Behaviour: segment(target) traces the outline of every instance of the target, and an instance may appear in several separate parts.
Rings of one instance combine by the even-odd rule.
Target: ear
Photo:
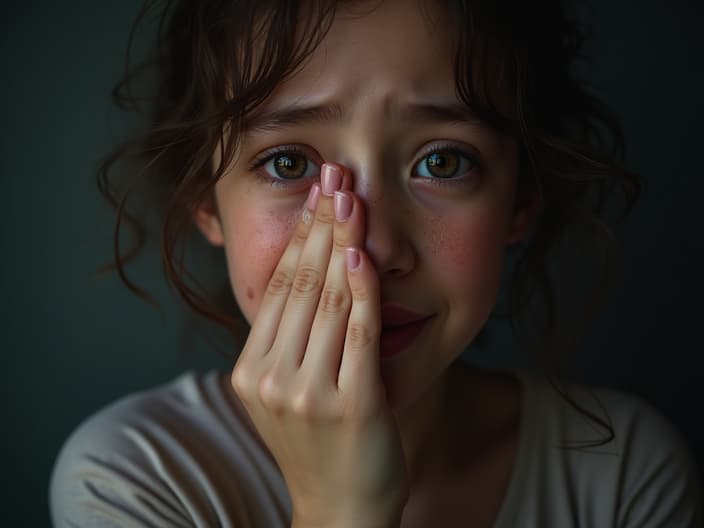
[[[193,216],[194,222],[199,230],[209,243],[215,246],[220,247],[224,246],[224,232],[214,196],[211,196],[199,205]]]
[[[523,195],[523,196],[514,209],[513,217],[506,241],[508,245],[518,242],[525,236],[527,231],[539,213],[541,206],[541,200],[537,191],[533,190]]]

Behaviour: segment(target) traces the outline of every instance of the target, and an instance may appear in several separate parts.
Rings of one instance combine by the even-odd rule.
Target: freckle
[[[254,298],[254,292],[252,288],[250,287],[248,287],[246,293],[248,299],[251,300]]]
[[[439,259],[439,264],[444,267],[449,266],[448,270],[461,268],[467,265],[468,259],[472,253],[471,247],[465,237],[466,233],[452,224],[448,219],[438,216],[429,223],[431,227],[426,231],[429,241],[429,249],[433,258]]]
[[[443,230],[437,228],[441,220],[440,216],[430,218],[426,224],[425,233],[425,235],[429,241],[430,250],[435,258],[441,252],[444,241]]]

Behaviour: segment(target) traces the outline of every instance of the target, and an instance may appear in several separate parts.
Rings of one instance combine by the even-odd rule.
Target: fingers
[[[342,394],[355,394],[356,398],[366,400],[360,401],[358,405],[373,404],[383,395],[374,391],[381,388],[381,384],[376,381],[380,379],[380,350],[381,316],[379,278],[367,253],[358,247],[351,247],[346,250],[346,273],[352,298],[352,305],[347,324],[344,349],[339,370],[338,389]],[[360,383],[364,383],[364,391],[359,390]]]
[[[301,252],[290,288],[290,293],[285,304],[272,350],[277,356],[275,360],[278,366],[287,372],[298,369],[302,361],[308,344],[329,266],[332,250],[333,230],[335,222],[333,199],[334,192],[342,189],[344,174],[344,170],[337,165],[324,164],[321,176],[321,192],[310,231]]]
[[[332,239],[332,249],[324,284],[313,322],[307,348],[300,369],[305,372],[308,379],[314,379],[320,382],[326,382],[331,386],[337,387],[338,375],[352,303],[352,294],[349,287],[346,262],[346,248],[351,246],[360,247],[364,240],[364,209],[359,199],[353,192],[336,192],[333,199],[335,218]]]
[[[240,356],[241,359],[262,357],[272,349],[288,298],[295,280],[300,258],[313,226],[318,202],[331,202],[330,198],[322,195],[320,184],[314,184],[311,188],[310,193],[290,241],[279,261],[271,277],[249,334],[247,342]],[[348,171],[343,171],[342,189],[347,189],[351,188],[351,176]],[[323,207],[332,211],[332,205],[328,204]]]
[[[261,357],[270,349],[274,341],[279,323],[294,277],[300,255],[311,228],[313,214],[320,197],[321,189],[318,183],[312,185],[307,199],[300,217],[290,241],[279,261],[270,279],[248,337],[247,344],[241,355]]]
[[[351,173],[343,167],[324,163],[321,186],[312,188],[306,207],[292,237],[271,278],[240,360],[268,358],[257,370],[261,374],[267,371],[277,384],[289,379],[297,372],[299,381],[309,388],[341,390],[351,395],[360,393],[360,380],[366,388],[377,383],[363,383],[379,377],[379,338],[381,327],[378,278],[371,261],[363,250],[365,225],[363,204],[357,196],[348,190],[351,186]]]

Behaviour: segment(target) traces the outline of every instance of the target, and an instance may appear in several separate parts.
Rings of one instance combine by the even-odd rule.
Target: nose
[[[354,171],[353,191],[358,195],[365,206],[366,229],[365,240],[365,247],[379,275],[403,276],[409,273],[415,266],[417,257],[414,246],[413,228],[410,204],[403,189],[400,177],[380,167],[367,166]]]

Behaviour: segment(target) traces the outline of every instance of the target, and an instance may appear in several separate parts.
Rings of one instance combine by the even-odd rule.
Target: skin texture
[[[535,215],[535,203],[515,208],[518,164],[516,143],[476,121],[443,122],[404,116],[405,106],[413,103],[458,104],[452,70],[454,51],[441,12],[429,17],[420,4],[391,0],[362,16],[351,16],[342,8],[326,38],[300,72],[281,84],[260,110],[265,112],[298,104],[339,104],[343,114],[337,119],[250,132],[242,142],[236,160],[215,187],[215,204],[204,203],[193,220],[211,244],[225,248],[230,283],[243,314],[255,327],[270,280],[298,225],[311,184],[318,181],[322,163],[330,163],[344,171],[344,187],[351,192],[355,212],[347,229],[357,233],[365,261],[377,276],[379,304],[392,303],[433,318],[414,342],[398,357],[378,363],[378,376],[397,427],[407,470],[412,502],[432,506],[431,493],[452,494],[441,482],[466,482],[479,473],[473,458],[489,436],[501,444],[496,434],[516,423],[519,398],[515,381],[454,362],[485,323],[495,303],[500,284],[506,246],[521,239]],[[293,144],[309,162],[307,175],[298,180],[277,181],[271,164],[250,171],[251,162],[270,148]],[[439,183],[417,169],[432,147],[456,149],[469,156],[454,179]],[[496,457],[509,462],[512,449]],[[323,197],[329,210],[333,198]],[[506,478],[499,480],[499,495]],[[496,465],[486,471],[497,473]]]

